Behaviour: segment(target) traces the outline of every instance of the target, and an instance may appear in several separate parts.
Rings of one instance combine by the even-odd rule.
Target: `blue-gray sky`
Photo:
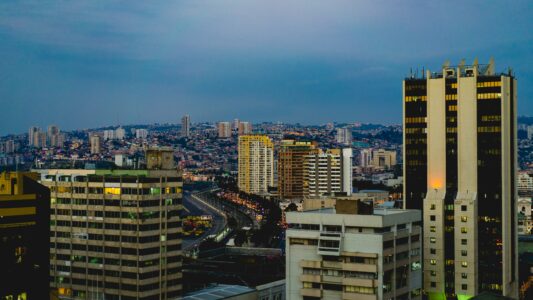
[[[235,118],[253,121],[281,121],[319,124],[332,121],[398,123],[401,119],[401,81],[412,67],[439,69],[445,59],[457,64],[464,57],[470,64],[476,56],[483,63],[495,56],[497,70],[513,67],[519,81],[519,113],[532,115],[533,109],[533,2],[528,0],[498,1],[343,1],[284,0],[252,1],[248,0],[106,1],[6,1],[0,1],[0,134],[25,132],[32,125],[56,124],[67,130],[119,124],[178,122],[182,114],[189,113],[194,122],[228,120]]]

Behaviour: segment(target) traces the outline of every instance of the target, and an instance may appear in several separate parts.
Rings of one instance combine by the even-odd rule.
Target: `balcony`
[[[367,294],[351,293],[343,292],[342,295],[342,299],[345,300],[377,300],[377,295],[373,294]]]
[[[302,288],[300,291],[300,293],[302,296],[315,297],[322,297],[322,291],[319,289],[306,288]]]
[[[341,249],[342,233],[338,232],[322,231],[320,234],[318,243],[317,254],[320,255],[326,255],[330,256],[331,255],[340,256]]]
[[[321,262],[319,261],[305,260],[301,260],[299,264],[301,268],[309,268],[320,269],[321,267]]]
[[[320,275],[302,274],[304,275],[300,275],[300,281],[305,282],[313,282],[320,283],[321,281],[321,277]]]
[[[349,271],[367,272],[376,273],[377,271],[377,265],[370,264],[350,263],[343,263],[342,266],[342,270]]]

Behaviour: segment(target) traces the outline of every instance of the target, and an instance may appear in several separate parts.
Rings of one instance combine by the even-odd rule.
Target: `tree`
[[[297,205],[295,203],[291,203],[285,208],[285,212],[290,212],[297,211],[298,209]]]

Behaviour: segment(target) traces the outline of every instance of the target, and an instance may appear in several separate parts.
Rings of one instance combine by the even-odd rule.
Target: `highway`
[[[216,210],[194,199],[189,191],[184,191],[183,196],[183,204],[185,209],[184,215],[213,215],[213,225],[209,231],[207,231],[202,235],[198,237],[183,239],[182,245],[182,249],[186,251],[198,245],[205,239],[210,235],[220,232],[226,225],[226,220],[225,216],[220,213]]]

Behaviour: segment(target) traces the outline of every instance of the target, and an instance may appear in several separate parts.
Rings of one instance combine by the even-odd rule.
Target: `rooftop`
[[[216,286],[210,287],[197,291],[185,295],[182,299],[193,300],[208,300],[225,299],[236,296],[251,293],[256,291],[251,288],[245,286],[233,285],[227,285],[221,284]]]

